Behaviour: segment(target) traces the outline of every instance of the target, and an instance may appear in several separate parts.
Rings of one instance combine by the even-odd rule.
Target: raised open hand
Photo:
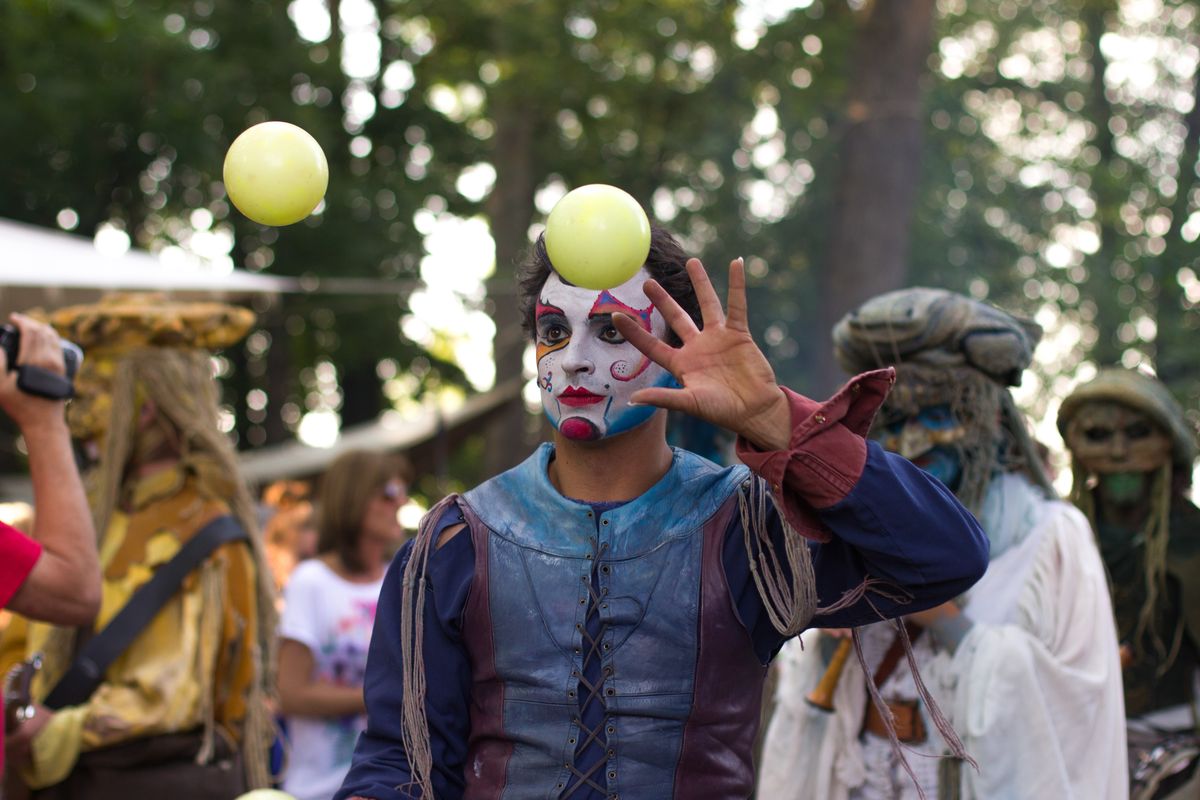
[[[740,257],[729,264],[728,317],[699,259],[692,258],[685,265],[701,307],[703,329],[698,329],[690,317],[656,281],[646,281],[644,289],[683,344],[675,349],[622,314],[613,314],[613,322],[619,333],[648,357],[672,373],[683,388],[646,388],[635,393],[630,401],[681,411],[734,431],[765,451],[786,448],[791,427],[789,402],[776,383],[773,370],[748,330],[744,266]]]

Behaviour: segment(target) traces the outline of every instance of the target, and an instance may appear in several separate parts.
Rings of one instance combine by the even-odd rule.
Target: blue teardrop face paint
[[[661,340],[666,338],[667,324],[641,287],[650,275],[643,269],[628,281],[615,288],[598,292],[567,284],[553,272],[541,292],[535,311],[537,368],[543,408],[554,427],[567,438],[586,442],[625,432],[647,421],[657,409],[651,406],[629,406],[629,400],[636,391],[648,387],[676,385],[672,376],[623,338],[612,323],[613,313],[624,313]]]
[[[940,481],[954,493],[958,490],[963,471],[960,456],[957,450],[938,446],[911,460],[914,464]]]

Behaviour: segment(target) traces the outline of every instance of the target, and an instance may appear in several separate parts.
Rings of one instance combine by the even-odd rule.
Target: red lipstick
[[[592,405],[600,402],[604,400],[604,396],[598,395],[584,389],[575,387],[566,387],[558,396],[559,401],[565,405],[576,407]]]

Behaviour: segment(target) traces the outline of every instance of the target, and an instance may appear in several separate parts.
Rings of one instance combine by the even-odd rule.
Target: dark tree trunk
[[[343,397],[343,404],[340,411],[343,428],[374,421],[383,410],[381,385],[374,368],[371,364],[355,363],[346,368],[343,374],[339,376]]]
[[[521,326],[516,287],[516,270],[528,248],[527,232],[533,220],[534,198],[537,182],[534,151],[535,121],[532,106],[517,91],[497,92],[494,101],[494,118],[496,125],[493,162],[497,172],[495,187],[486,204],[496,249],[496,269],[488,291],[492,306],[491,316],[496,326],[494,346],[497,386],[521,374],[527,340]],[[489,474],[497,474],[524,459],[530,450],[529,418],[519,397],[496,415],[487,433],[486,465]]]
[[[1155,364],[1159,377],[1178,391],[1186,389],[1188,396],[1194,395],[1200,374],[1197,368],[1193,345],[1199,321],[1196,312],[1188,310],[1188,301],[1175,273],[1183,266],[1200,264],[1200,245],[1197,241],[1187,242],[1181,237],[1181,229],[1189,215],[1192,195],[1197,183],[1197,163],[1200,158],[1200,66],[1198,66],[1193,81],[1193,108],[1184,116],[1185,138],[1179,161],[1176,192],[1171,207],[1171,224],[1165,236],[1166,247],[1155,263],[1155,276],[1158,293],[1157,314],[1157,335],[1155,345]]]
[[[1091,177],[1097,205],[1097,221],[1100,227],[1100,247],[1090,262],[1085,295],[1096,305],[1095,325],[1100,333],[1090,356],[1103,366],[1119,362],[1122,347],[1117,337],[1117,328],[1128,317],[1118,302],[1117,281],[1113,275],[1113,267],[1119,253],[1119,210],[1125,191],[1125,179],[1117,166],[1119,159],[1110,125],[1114,112],[1105,90],[1106,59],[1100,46],[1100,41],[1106,30],[1105,17],[1115,9],[1113,0],[1093,0],[1086,4],[1081,15],[1090,49],[1091,89],[1089,100],[1089,117],[1094,121],[1097,133],[1095,141],[1100,157]]]
[[[271,344],[266,355],[266,389],[268,397],[267,415],[263,424],[266,432],[265,444],[272,444],[290,440],[293,436],[284,421],[281,411],[282,406],[288,401],[291,387],[291,378],[294,373],[291,355],[292,354],[289,337],[283,323],[284,319],[279,304],[276,302],[264,321],[264,326],[271,338]]]
[[[833,357],[830,333],[836,321],[871,296],[903,286],[907,280],[911,227],[919,183],[923,125],[921,80],[927,70],[935,13],[935,0],[875,0],[860,10],[850,86],[848,91],[828,253],[820,280],[821,303],[820,336],[814,393],[822,394],[834,388],[844,376]]]

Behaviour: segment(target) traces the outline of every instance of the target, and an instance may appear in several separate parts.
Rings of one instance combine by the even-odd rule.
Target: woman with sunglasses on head
[[[397,514],[406,499],[411,470],[401,457],[365,451],[349,451],[333,462],[321,481],[317,511],[318,555],[298,565],[284,592],[285,605],[279,629],[278,690],[291,747],[283,788],[300,800],[330,800],[349,768],[356,740],[366,721],[362,687],[367,654],[379,593],[387,565],[404,538]]]

